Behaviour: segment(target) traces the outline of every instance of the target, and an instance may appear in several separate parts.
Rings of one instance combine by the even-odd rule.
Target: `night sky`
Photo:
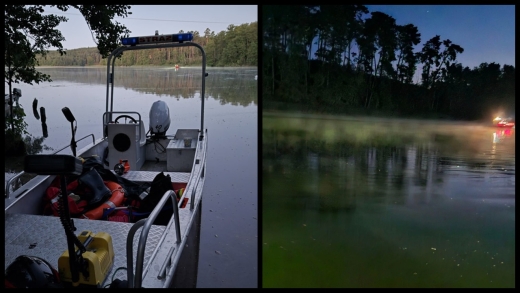
[[[441,40],[449,39],[455,44],[460,45],[465,51],[457,56],[457,62],[472,69],[484,62],[490,63],[494,62],[502,65],[515,65],[515,5],[365,5],[370,12],[379,11],[387,14],[395,18],[398,25],[414,24],[421,35],[421,42],[417,47],[416,51],[421,50],[424,43],[436,35],[440,35]],[[421,69],[420,64],[417,71]]]

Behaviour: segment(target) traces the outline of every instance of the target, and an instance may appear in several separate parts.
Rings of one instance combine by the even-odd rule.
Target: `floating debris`
[[[215,250],[215,253],[219,255],[221,254],[221,252],[217,250]]]
[[[304,227],[306,227],[306,224],[303,224]]]
[[[460,264],[457,264],[457,266],[460,266]]]
[[[414,271],[414,275],[417,275],[416,271],[415,273]]]
[[[215,234],[215,237],[218,238],[218,236],[219,235]]]
[[[437,248],[432,248],[434,247],[430,248],[435,251],[436,249]]]

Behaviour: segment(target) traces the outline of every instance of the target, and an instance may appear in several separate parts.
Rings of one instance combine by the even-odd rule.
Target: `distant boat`
[[[515,126],[515,122],[514,118],[508,117],[510,118],[506,118],[496,117],[493,121],[493,125],[499,127],[513,127]]]

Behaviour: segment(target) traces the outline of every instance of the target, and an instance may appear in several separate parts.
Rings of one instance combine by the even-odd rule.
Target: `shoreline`
[[[92,65],[80,66],[76,66],[70,65],[72,66],[38,66],[34,67],[37,69],[48,68],[105,68],[108,66],[104,65]],[[175,68],[175,66],[169,65],[133,65],[129,66],[117,65],[114,67],[141,67],[145,68],[154,67]],[[258,66],[216,66],[214,67],[206,67],[206,71],[209,68],[235,69],[258,68]],[[180,66],[177,68],[199,68],[199,66],[195,65],[191,66]]]

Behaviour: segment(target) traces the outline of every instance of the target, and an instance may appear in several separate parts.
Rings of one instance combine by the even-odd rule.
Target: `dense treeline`
[[[472,69],[457,62],[457,56],[464,53],[464,49],[450,40],[437,35],[430,38],[417,53],[413,48],[421,42],[421,35],[414,24],[399,25],[393,17],[381,12],[369,12],[365,5],[271,6],[265,5],[263,9],[263,50],[263,96],[266,106],[280,102],[299,105],[300,108],[339,113],[378,113],[428,117],[449,117],[459,119],[486,119],[498,110],[513,111],[514,103],[515,66],[484,63]],[[420,81],[414,79],[419,64],[422,68]]]
[[[202,35],[197,31],[190,31],[194,36],[193,42],[197,43],[204,47],[206,53],[208,66],[258,66],[258,22],[253,22],[248,24],[243,24],[238,26],[232,25],[228,26],[227,31],[223,31],[216,33],[207,28]],[[185,66],[202,64],[202,57],[198,49],[191,47],[185,47],[183,48],[170,48],[128,51],[123,53],[121,60],[118,60],[116,64],[124,66],[143,65],[174,65]],[[106,65],[106,60],[101,57],[97,48],[82,48],[80,49],[68,50],[66,54],[62,56],[56,51],[49,52],[46,57],[37,58],[40,66],[83,66]],[[182,30],[178,33],[185,33]]]

